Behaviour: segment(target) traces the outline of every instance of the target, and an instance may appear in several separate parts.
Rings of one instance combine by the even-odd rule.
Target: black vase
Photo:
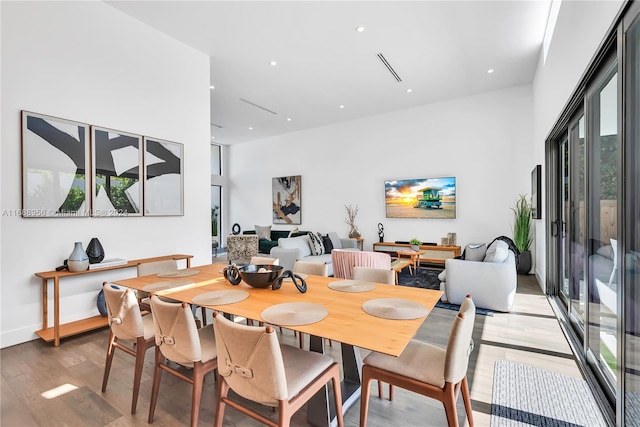
[[[89,243],[86,250],[87,255],[89,259],[89,264],[93,264],[101,262],[104,258],[104,250],[101,244],[97,238],[92,238]]]
[[[523,275],[527,275],[531,269],[532,265],[532,256],[530,251],[526,250],[527,251],[521,251],[519,258],[517,269],[517,273]]]

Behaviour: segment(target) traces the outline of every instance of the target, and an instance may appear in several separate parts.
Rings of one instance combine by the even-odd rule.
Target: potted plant
[[[411,246],[412,250],[417,251],[419,250],[422,243],[421,241],[415,238],[412,238],[409,242],[409,243]]]
[[[519,274],[528,274],[531,269],[532,263],[530,248],[532,242],[531,215],[532,208],[531,203],[527,196],[521,194],[517,200],[514,208],[511,208],[514,213],[513,240],[515,245],[521,253],[519,259],[517,270]]]

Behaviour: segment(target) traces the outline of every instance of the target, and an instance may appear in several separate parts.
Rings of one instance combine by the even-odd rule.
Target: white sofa
[[[270,256],[279,258],[279,263],[286,270],[293,270],[294,265],[297,260],[308,262],[320,263],[324,263],[328,264],[329,275],[333,275],[333,270],[331,252],[320,255],[312,255],[311,243],[308,235],[294,237],[278,239],[278,246],[274,247],[270,250]],[[332,243],[333,249],[349,249],[358,250],[357,241],[354,239],[338,237],[337,232],[327,233]]]
[[[445,280],[441,282],[441,290],[445,292],[441,300],[454,304],[461,304],[467,294],[471,294],[477,307],[504,312],[509,312],[513,306],[517,285],[517,274],[515,256],[509,249],[507,258],[502,262],[498,263],[494,262],[474,261],[458,259],[446,259],[445,264],[445,272],[443,276]]]

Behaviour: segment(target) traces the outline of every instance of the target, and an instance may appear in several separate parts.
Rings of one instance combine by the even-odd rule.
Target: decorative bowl
[[[240,276],[245,283],[255,288],[267,288],[271,286],[275,280],[279,277],[283,270],[283,266],[263,264],[259,264],[257,265],[246,265],[238,268]]]

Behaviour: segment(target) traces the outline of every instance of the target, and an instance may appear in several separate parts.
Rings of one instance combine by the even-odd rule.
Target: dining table
[[[200,300],[199,296],[221,290],[243,290],[249,295],[237,302],[205,306],[229,316],[238,316],[263,322],[263,311],[287,303],[312,303],[323,308],[327,315],[323,319],[306,324],[281,324],[266,322],[275,325],[310,335],[310,351],[325,353],[323,338],[340,343],[343,372],[341,387],[344,413],[360,397],[362,362],[360,348],[398,357],[418,330],[441,296],[441,291],[376,283],[367,283],[366,291],[345,291],[337,285],[356,283],[333,277],[305,275],[307,290],[302,294],[292,282],[285,280],[279,289],[265,288],[254,288],[243,282],[234,286],[224,277],[223,270],[229,265],[223,264],[207,264],[176,271],[176,274],[151,275],[113,281],[114,284],[138,290],[152,289],[154,294],[175,300],[190,303]],[[331,387],[327,385],[310,400],[307,409],[307,421],[315,426],[330,426],[336,423]],[[383,303],[382,314],[371,315],[364,309],[380,302],[400,303],[400,309],[392,309],[396,318],[387,318]],[[402,308],[403,303],[410,309],[405,312]]]

